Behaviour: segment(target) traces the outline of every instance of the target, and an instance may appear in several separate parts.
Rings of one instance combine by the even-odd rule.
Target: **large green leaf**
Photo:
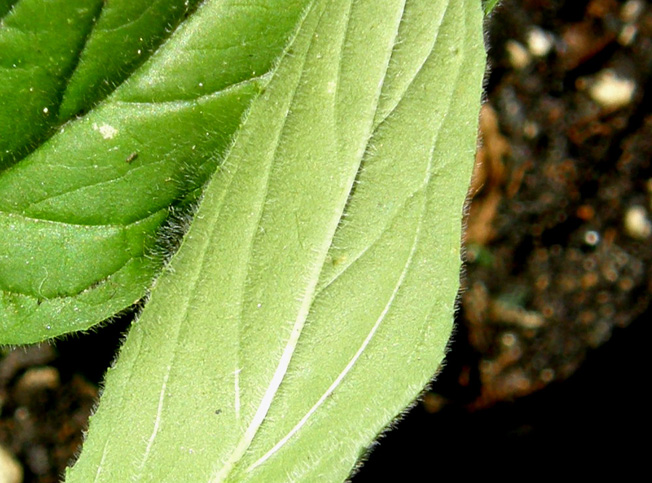
[[[143,296],[163,261],[150,253],[156,234],[168,216],[169,206],[187,203],[215,169],[252,98],[266,82],[269,71],[294,30],[308,0],[208,0],[196,9],[197,0],[24,0],[0,4],[0,92],[0,343],[27,343],[86,328],[131,305]]]
[[[461,216],[474,156],[484,62],[481,4],[476,0],[315,0],[262,96],[256,99],[220,171],[214,175],[183,244],[157,282],[141,317],[134,323],[115,366],[109,370],[98,412],[93,416],[81,458],[68,474],[68,482],[342,481],[385,425],[415,398],[440,365],[451,329],[459,276]]]

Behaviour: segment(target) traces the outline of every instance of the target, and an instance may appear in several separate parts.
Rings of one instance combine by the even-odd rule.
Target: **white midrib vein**
[[[216,482],[222,481],[249,447],[265,418],[269,409],[284,378],[288,367],[296,348],[308,315],[317,283],[318,277],[313,277],[305,292],[297,317],[293,326],[292,330],[274,374],[251,422],[240,441],[238,445],[233,452],[228,464],[224,465],[219,472],[211,481]]]
[[[427,194],[422,207],[421,216],[416,228],[411,249],[403,269],[387,302],[381,313],[355,354],[333,382],[317,401],[290,431],[259,459],[247,468],[244,472],[249,473],[267,461],[285,445],[306,423],[312,416],[333,393],[340,385],[344,379],[348,375],[368,346],[388,313],[404,281],[416,252],[426,209]],[[430,161],[428,164],[423,183],[413,194],[414,195],[427,188],[432,177],[434,152],[441,130],[438,130],[431,146],[429,156]],[[434,42],[429,54],[419,68],[420,72],[432,54],[434,47]],[[452,102],[453,92],[450,97],[445,116],[446,119],[449,115]],[[462,67],[463,61],[459,62],[458,68]],[[364,250],[365,253],[375,242]],[[332,279],[322,290],[332,283]],[[385,116],[382,122],[389,117]],[[456,76],[459,77],[459,69]],[[415,75],[410,84],[414,81]]]
[[[311,277],[302,299],[291,333],[273,376],[251,422],[229,460],[214,477],[211,481],[215,482],[223,480],[231,471],[239,459],[247,450],[263,422],[283,380],[295,351],[313,301],[319,277]],[[311,408],[292,429],[265,454],[244,471],[251,472],[264,463],[283,447],[305,424],[348,375],[368,346],[388,313],[405,279],[417,248],[423,219],[421,219],[416,228],[412,246],[404,267],[388,300],[381,313],[355,354],[329,387]],[[424,185],[428,183],[431,173],[432,166],[429,167]]]
[[[310,308],[318,280],[318,276],[312,276],[303,296],[301,304],[290,335],[276,369],[252,420],[227,460],[217,472],[210,479],[211,483],[223,481],[249,447],[254,437],[265,418],[280,385],[283,380],[304,325]],[[234,373],[235,397],[235,406],[239,417],[240,409],[240,395],[239,374],[242,368],[236,368]],[[302,26],[312,7],[307,9],[300,22]],[[296,95],[296,85],[292,95]],[[280,132],[276,142],[278,147]],[[276,74],[277,66],[274,70],[272,75]],[[285,113],[285,121],[289,114]],[[292,40],[289,45],[293,44]]]
[[[215,483],[224,480],[231,471],[237,462],[247,450],[265,419],[280,386],[284,379],[300,338],[313,302],[324,261],[345,207],[348,194],[355,180],[357,169],[353,169],[349,177],[347,189],[343,190],[344,195],[332,218],[328,231],[330,235],[323,238],[321,245],[317,250],[321,259],[316,260],[314,266],[310,268],[312,273],[301,299],[301,303],[290,334],[276,369],[253,418],[227,462],[222,467],[210,480]],[[239,370],[237,370],[235,376],[237,381]],[[236,400],[239,401],[239,394],[236,394]],[[339,70],[337,82],[339,85]]]
[[[247,450],[265,419],[279,388],[283,381],[297,346],[313,302],[320,276],[312,276],[305,290],[298,313],[288,340],[273,376],[251,422],[228,460],[211,479],[211,483],[216,483],[225,479],[233,469],[237,462]],[[384,309],[356,353],[332,384],[309,411],[304,416],[291,431],[263,456],[252,465],[244,471],[250,472],[262,464],[281,448],[308,420],[341,383],[351,370],[368,346],[388,312],[404,280],[412,259],[415,253],[421,227],[419,222],[411,250],[403,270]],[[325,257],[332,242],[332,239],[325,239],[323,250],[319,250]],[[343,213],[338,212],[333,225],[333,235]],[[234,375],[236,387],[238,389],[239,368]],[[350,181],[349,192],[357,174],[356,169]],[[315,267],[317,275],[321,270],[323,263]],[[346,198],[341,206],[343,212],[346,205]],[[240,396],[236,393],[236,402],[239,403]],[[379,85],[379,90],[382,89],[383,81]]]
[[[308,420],[335,390],[349,373],[368,346],[390,309],[399,290],[402,285],[415,253],[418,242],[421,226],[420,222],[415,233],[413,245],[405,265],[397,282],[383,310],[353,357],[329,387],[312,407],[292,429],[274,446],[266,453],[254,463],[246,469],[246,472],[251,472],[266,461],[285,445],[290,438],[305,425]]]

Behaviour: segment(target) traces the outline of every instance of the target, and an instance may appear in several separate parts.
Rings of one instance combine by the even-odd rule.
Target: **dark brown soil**
[[[652,3],[642,0],[505,0],[487,23],[491,70],[487,80],[487,99],[482,118],[483,146],[480,150],[467,233],[467,266],[457,334],[447,366],[438,381],[393,433],[387,436],[354,481],[373,481],[398,466],[406,481],[436,473],[453,458],[470,462],[493,461],[497,468],[534,460],[550,465],[566,452],[615,444],[628,450],[630,437],[649,417],[643,403],[644,372],[652,289],[652,164]],[[0,361],[0,444],[16,455],[25,472],[25,482],[54,483],[78,447],[83,429],[98,392],[98,385],[129,322],[128,316],[92,334],[41,346],[7,352]],[[472,466],[456,468],[456,474],[468,474]],[[483,474],[493,474],[485,464]]]
[[[652,90],[646,89],[652,80],[652,8],[643,1],[618,2],[611,0],[573,1],[532,1],[504,3],[490,25],[492,69],[488,82],[489,103],[483,109],[482,128],[485,146],[481,151],[477,180],[478,191],[470,212],[468,239],[468,284],[463,299],[464,319],[469,328],[470,344],[483,356],[479,368],[482,390],[472,406],[480,407],[535,391],[552,381],[570,376],[582,362],[587,352],[607,341],[615,327],[625,327],[648,307],[651,284],[650,216],[652,184]],[[516,60],[519,43],[532,58],[525,66]],[[538,38],[550,42],[550,52],[536,57]],[[615,91],[603,99],[598,88],[611,85]],[[619,94],[632,94],[619,100]]]

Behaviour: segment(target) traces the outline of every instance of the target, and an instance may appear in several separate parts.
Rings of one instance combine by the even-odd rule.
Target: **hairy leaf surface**
[[[267,80],[268,73],[296,27],[307,0],[207,0],[198,6],[198,0],[21,0],[0,5],[0,343],[27,343],[90,327],[141,299],[162,264],[160,257],[148,256],[171,206],[187,204],[216,168],[241,120],[242,114]]]
[[[115,367],[108,371],[105,390],[79,461],[68,474],[68,482],[342,481],[381,430],[418,395],[440,365],[451,329],[459,276],[462,209],[473,162],[484,61],[481,3],[476,0],[314,0],[263,94],[255,100],[222,167],[213,177],[182,246],[156,284],[141,317],[134,323]]]

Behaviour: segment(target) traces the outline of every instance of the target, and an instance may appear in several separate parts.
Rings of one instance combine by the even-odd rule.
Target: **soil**
[[[465,242],[467,263],[457,331],[447,364],[437,381],[400,424],[381,441],[353,482],[373,481],[399,466],[406,480],[432,474],[451,457],[473,462],[490,461],[498,475],[515,461],[550,464],[579,447],[597,452],[615,441],[628,452],[630,438],[649,418],[642,391],[652,289],[652,214],[652,3],[642,0],[504,0],[487,22],[490,68],[487,78],[487,98],[481,117],[481,138]],[[55,483],[78,449],[105,370],[129,325],[130,313],[93,333],[32,347],[6,351],[0,361],[0,445],[16,456],[27,483]],[[455,469],[457,474],[467,474],[472,466]],[[491,466],[483,465],[483,474],[492,474]]]

